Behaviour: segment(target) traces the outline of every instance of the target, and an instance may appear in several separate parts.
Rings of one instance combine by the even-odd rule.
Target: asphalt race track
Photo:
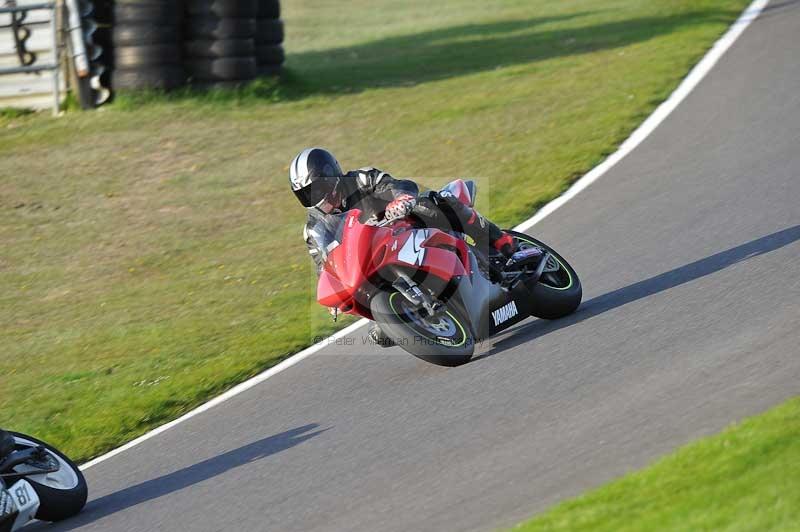
[[[117,531],[190,530],[368,531],[489,530],[513,524],[563,499],[643,466],[676,447],[800,393],[800,55],[800,1],[774,1],[745,32],[692,94],[644,143],[605,176],[531,230],[571,260],[584,282],[584,304],[575,316],[556,322],[530,320],[481,348],[476,361],[457,369],[429,366],[395,348],[378,353],[354,335],[351,345],[334,345],[248,391],[148,441],[87,470],[91,499],[83,514],[58,526],[33,525],[32,529]]]

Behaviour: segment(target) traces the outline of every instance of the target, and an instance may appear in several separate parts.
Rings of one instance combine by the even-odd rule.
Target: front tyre
[[[434,317],[425,316],[400,293],[379,291],[372,299],[370,306],[373,317],[383,331],[387,335],[400,347],[411,354],[425,361],[436,365],[452,367],[467,363],[472,357],[475,342],[466,319],[455,309],[446,306]]]
[[[582,295],[582,287],[578,275],[569,263],[548,245],[526,234],[513,231],[505,231],[517,239],[520,249],[527,247],[535,247],[550,253],[555,268],[548,268],[536,284],[530,291],[532,295],[531,308],[531,315],[544,319],[558,319],[573,313],[581,303]]]
[[[12,432],[15,442],[15,449],[19,450],[31,447],[41,446],[45,449],[48,459],[58,463],[60,469],[54,473],[26,475],[26,471],[34,471],[41,470],[30,464],[24,463],[14,467],[14,472],[18,473],[30,483],[40,500],[40,505],[35,517],[40,520],[53,522],[62,520],[77,514],[82,510],[86,503],[88,492],[86,481],[78,466],[62,453],[48,444],[30,436]]]

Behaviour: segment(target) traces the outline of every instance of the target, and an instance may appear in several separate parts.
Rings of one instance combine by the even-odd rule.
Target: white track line
[[[691,71],[678,87],[633,133],[619,148],[616,152],[573,184],[566,192],[543,207],[532,217],[518,225],[513,229],[523,232],[529,229],[559,208],[607,172],[650,135],[675,109],[700,82],[749,25],[763,10],[769,0],[754,0],[725,34],[716,42],[712,48]],[[241,393],[261,383],[319,351],[330,344],[369,323],[367,319],[361,319],[324,340],[309,347],[260,374],[240,384],[169,423],[156,428],[122,446],[92,460],[82,465],[80,469],[85,470],[164,432],[177,425],[212,408]]]

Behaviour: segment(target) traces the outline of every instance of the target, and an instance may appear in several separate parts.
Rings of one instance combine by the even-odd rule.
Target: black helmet
[[[290,166],[290,181],[293,192],[304,207],[309,208],[316,208],[327,215],[340,207],[341,199],[337,189],[342,172],[338,162],[332,154],[323,148],[307,148],[295,157]]]

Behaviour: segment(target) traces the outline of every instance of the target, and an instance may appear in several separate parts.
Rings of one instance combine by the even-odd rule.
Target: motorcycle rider
[[[506,256],[513,254],[515,243],[512,236],[504,232],[473,209],[447,193],[429,192],[421,194],[417,184],[409,180],[397,179],[379,169],[368,167],[344,173],[333,154],[323,148],[306,148],[296,156],[290,166],[290,182],[292,190],[302,205],[307,208],[308,216],[303,232],[303,237],[319,274],[325,259],[325,244],[326,218],[332,214],[338,214],[356,208],[360,209],[364,215],[378,221],[399,219],[411,215],[428,227],[459,231],[471,237],[479,248],[486,249],[490,246]],[[374,342],[384,347],[395,345],[374,322],[369,334]]]

